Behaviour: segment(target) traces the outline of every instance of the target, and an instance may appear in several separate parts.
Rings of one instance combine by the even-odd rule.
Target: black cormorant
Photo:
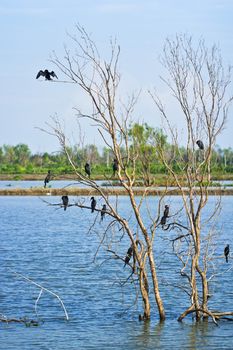
[[[96,210],[95,209],[97,203],[94,197],[91,197],[91,211],[92,213]]]
[[[131,245],[128,250],[124,261],[125,261],[125,263],[124,268],[126,264],[128,264],[133,254],[133,248]]]
[[[115,174],[118,170],[119,168],[117,159],[114,159],[112,166],[113,170],[113,176],[115,176]]]
[[[54,77],[58,79],[58,78],[54,71],[49,72],[46,68],[44,71],[42,70],[39,71],[36,77],[37,80],[40,76],[44,76],[45,78],[45,80],[52,80],[51,76],[52,77]]]
[[[166,224],[166,221],[167,217],[163,216],[161,219],[160,223],[162,226]]]
[[[168,218],[169,212],[169,206],[167,205],[165,205],[165,208],[163,216],[166,216],[164,217]]]
[[[201,140],[197,140],[196,143],[201,150],[204,150],[204,145],[202,141]]]
[[[101,221],[103,221],[105,214],[107,210],[106,204],[104,204],[101,211]]]
[[[63,195],[61,199],[62,199],[63,204],[64,208],[64,210],[66,210],[68,206],[69,199],[67,195]]]
[[[162,216],[160,224],[162,225],[162,226],[166,224],[166,221],[168,217],[169,213],[169,206],[167,205],[165,205],[165,208],[163,216]]]
[[[91,172],[90,165],[91,164],[87,163],[85,165],[85,171],[89,178],[90,178]]]
[[[48,184],[51,179],[51,172],[49,169],[48,172],[44,180],[44,188],[46,188],[47,182]]]
[[[226,259],[227,264],[228,262],[228,257],[230,250],[229,244],[228,243],[224,250],[224,254]]]

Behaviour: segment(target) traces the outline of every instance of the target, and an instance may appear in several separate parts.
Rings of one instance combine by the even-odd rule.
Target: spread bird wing
[[[44,71],[40,70],[37,75],[36,78],[37,80],[40,76],[44,76],[45,75]]]
[[[50,74],[51,76],[57,78],[58,80],[58,78],[54,71],[53,70]]]

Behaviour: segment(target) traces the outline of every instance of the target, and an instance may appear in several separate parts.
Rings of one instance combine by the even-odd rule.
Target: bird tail
[[[226,256],[226,261],[228,264],[228,256]]]

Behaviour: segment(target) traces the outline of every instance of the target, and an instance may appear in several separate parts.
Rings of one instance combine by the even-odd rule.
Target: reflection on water
[[[88,226],[94,222],[95,216],[74,207],[69,208],[65,211],[56,207],[49,207],[37,197],[19,197],[0,197],[1,217],[0,274],[1,278],[0,291],[0,312],[10,317],[24,317],[35,318],[34,305],[39,293],[38,289],[12,274],[10,268],[31,278],[44,286],[59,294],[65,304],[71,320],[66,322],[58,301],[44,292],[37,307],[40,319],[44,321],[39,327],[27,327],[17,324],[0,324],[0,349],[24,350],[63,349],[125,349],[130,350],[153,349],[229,349],[233,347],[232,332],[232,322],[222,321],[218,328],[212,323],[203,322],[197,325],[189,316],[182,324],[175,320],[188,304],[188,300],[181,290],[171,288],[168,283],[161,282],[161,291],[167,315],[166,323],[158,323],[158,314],[153,314],[151,322],[138,322],[138,315],[141,311],[141,304],[134,305],[134,286],[126,285],[121,288],[115,282],[127,277],[130,271],[118,261],[105,260],[106,256],[104,251],[100,250],[96,262],[92,260],[99,242],[96,233],[103,232],[109,219],[100,224],[97,218],[97,227],[88,234]],[[155,249],[159,267],[158,274],[161,281],[179,282],[177,262],[174,256],[170,254],[168,238],[173,233],[165,232],[158,232]],[[228,275],[222,274],[212,288],[215,294],[211,301],[211,306],[216,309],[224,307],[227,311],[232,309],[232,269]],[[216,243],[217,247],[216,254],[221,255],[226,241],[233,247],[233,218],[232,213],[233,197],[223,197],[224,230]],[[119,199],[119,210],[129,215],[129,204],[126,196]],[[180,197],[171,197],[170,202],[171,210],[179,205]],[[126,237],[122,249],[119,253],[123,256],[128,246]],[[150,197],[147,204],[155,206],[156,198]],[[57,203],[60,198],[51,197],[50,202]],[[223,261],[220,266],[222,273],[226,267]],[[221,222],[215,225],[222,229]],[[76,199],[70,196],[70,203]],[[210,197],[210,204],[215,200]],[[98,206],[103,203],[98,199]]]

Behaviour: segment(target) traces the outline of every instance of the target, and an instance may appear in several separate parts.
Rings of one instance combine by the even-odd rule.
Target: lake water
[[[71,206],[65,211],[58,206],[49,206],[38,197],[22,197],[8,196],[0,198],[1,215],[0,274],[0,313],[10,318],[26,317],[36,319],[34,306],[40,290],[12,273],[12,270],[21,273],[54,292],[62,298],[70,318],[67,322],[58,300],[46,293],[42,293],[37,309],[41,324],[37,327],[27,327],[22,324],[11,323],[7,324],[0,323],[0,349],[15,350],[30,350],[125,349],[130,350],[153,349],[233,349],[233,322],[221,321],[218,328],[212,322],[195,324],[189,316],[183,323],[177,323],[177,318],[188,304],[188,300],[181,290],[170,286],[171,283],[183,283],[179,276],[179,266],[172,252],[168,238],[174,233],[158,230],[155,248],[158,264],[158,273],[165,305],[167,320],[162,324],[158,323],[158,314],[153,312],[151,321],[146,323],[138,321],[138,314],[142,312],[140,300],[136,304],[134,298],[134,284],[121,286],[119,282],[126,279],[130,273],[129,267],[123,267],[121,260],[109,260],[104,250],[100,249],[95,261],[93,261],[99,241],[98,237],[108,225],[110,218],[101,223],[97,217],[95,228],[88,232],[89,227],[95,221],[95,214]],[[219,270],[222,274],[210,289],[215,294],[211,300],[211,308],[229,311],[233,310],[233,278],[231,269],[227,274],[223,273],[230,265],[219,258]],[[233,248],[233,217],[232,213],[233,197],[228,195],[222,199],[223,210],[219,221],[215,226],[223,232],[216,240],[216,256],[221,256],[226,242]],[[126,217],[130,216],[128,199],[120,196],[119,209]],[[125,236],[117,251],[123,257],[129,244]],[[172,197],[169,202],[172,211],[179,207],[180,197]],[[157,198],[149,197],[148,204],[156,209]],[[45,200],[55,204],[60,202],[60,197],[45,198]],[[74,203],[79,199],[71,196],[69,202]],[[217,198],[211,197],[209,208]],[[82,197],[85,203],[90,203],[89,198]],[[98,206],[101,207],[102,201],[98,198]],[[134,224],[132,216],[130,222]]]
[[[31,180],[26,181],[18,180],[3,180],[5,181],[0,181],[0,189],[17,188],[37,188],[44,187],[44,181],[42,180],[35,180],[31,181]],[[47,186],[47,188],[58,188],[79,187],[85,187],[87,186],[83,184],[73,180],[74,181],[66,180],[51,180]],[[218,183],[225,188],[232,188],[233,184],[232,180],[222,180],[220,181],[213,181]],[[99,180],[95,182],[100,186],[106,185],[111,186],[112,181],[110,180]],[[165,187],[155,187],[159,189]],[[171,189],[174,187],[169,187],[167,188]]]

